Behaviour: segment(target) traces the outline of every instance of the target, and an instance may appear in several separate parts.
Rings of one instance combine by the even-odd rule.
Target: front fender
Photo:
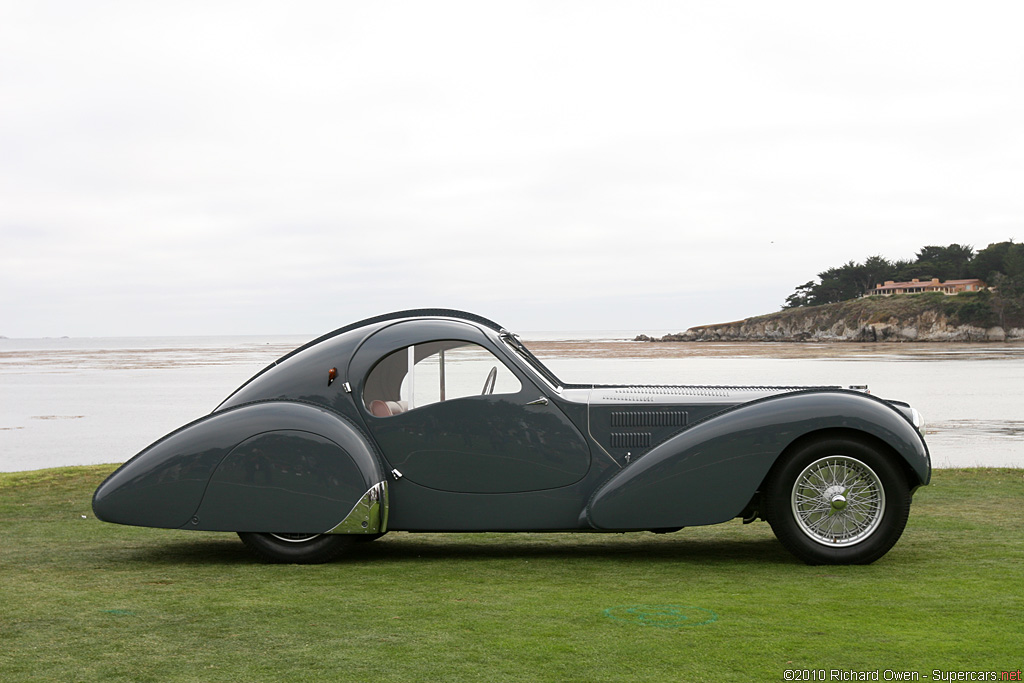
[[[319,407],[284,400],[251,404],[211,414],[164,437],[124,464],[102,483],[93,496],[93,512],[103,521],[140,526],[225,531],[318,533],[334,529],[374,491],[374,500],[380,499],[380,483],[386,480],[380,464],[360,430],[339,416]]]
[[[909,465],[923,485],[929,481],[931,467],[927,449],[918,431],[894,408],[882,400],[857,392],[831,390],[799,392],[779,395],[744,404],[699,422],[656,446],[597,489],[586,507],[587,522],[596,529],[658,529],[721,523],[738,515],[746,506],[777,459],[791,443],[811,433],[831,429],[843,429],[868,434],[890,445]]]

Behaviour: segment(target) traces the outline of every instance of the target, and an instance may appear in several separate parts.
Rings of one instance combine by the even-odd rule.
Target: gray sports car
[[[245,383],[210,414],[167,435],[121,466],[97,490],[92,504],[97,517],[108,522],[155,527],[237,532],[246,545],[267,561],[321,563],[391,530],[420,532],[530,531],[667,532],[734,519],[766,519],[783,545],[807,563],[871,563],[897,542],[906,524],[913,491],[929,482],[932,466],[917,412],[904,403],[879,399],[862,390],[837,387],[630,386],[563,383],[512,334],[488,319],[457,310],[427,309],[386,314],[340,328],[285,355]]]

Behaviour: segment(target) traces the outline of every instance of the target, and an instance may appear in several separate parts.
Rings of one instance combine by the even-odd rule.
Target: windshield
[[[508,332],[502,329],[499,334],[501,339],[504,343],[515,351],[518,356],[522,359],[545,381],[549,384],[557,391],[561,391],[565,385],[538,359],[523,345],[518,336]]]

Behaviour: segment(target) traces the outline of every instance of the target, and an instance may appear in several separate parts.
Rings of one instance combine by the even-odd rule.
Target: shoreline
[[[625,341],[533,341],[524,338],[524,343],[542,360],[546,358],[609,358],[632,359],[707,358],[739,358],[746,357],[792,359],[867,359],[883,357],[902,357],[920,359],[1024,359],[1024,341],[1005,342],[998,344],[987,342],[865,342],[843,341],[729,341],[649,342]]]
[[[635,339],[639,341],[755,341],[816,342],[989,342],[1024,341],[1024,320],[1019,309],[1024,302],[1008,303],[998,308],[986,297],[969,296],[967,292],[954,296],[927,293],[884,297],[873,296],[820,305],[791,308],[739,320],[701,325],[655,339],[639,334]]]

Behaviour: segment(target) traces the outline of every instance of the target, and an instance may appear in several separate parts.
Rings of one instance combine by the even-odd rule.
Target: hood
[[[842,387],[802,386],[680,386],[658,385],[610,386],[595,385],[589,392],[589,401],[590,405],[655,404],[715,404],[730,405],[752,401],[773,395],[798,391],[830,389],[838,389]]]

